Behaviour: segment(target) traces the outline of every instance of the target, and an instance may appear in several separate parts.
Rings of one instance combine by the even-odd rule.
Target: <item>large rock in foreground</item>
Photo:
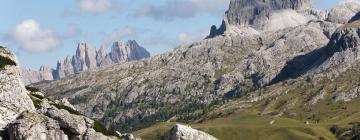
[[[178,124],[173,128],[171,129],[170,133],[169,140],[217,140],[216,138],[204,132],[191,128],[191,127]]]
[[[0,70],[0,130],[4,128],[8,124],[16,119],[18,115],[27,110],[31,111],[35,111],[35,108],[31,100],[27,95],[27,91],[24,86],[21,79],[19,70],[17,66],[17,60],[14,54],[10,52],[10,50],[6,48],[0,48],[0,61],[1,65]]]

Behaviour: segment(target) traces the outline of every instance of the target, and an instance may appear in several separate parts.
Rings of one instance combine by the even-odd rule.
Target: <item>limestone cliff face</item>
[[[237,35],[244,28],[249,27],[259,31],[273,31],[290,27],[293,27],[304,24],[314,18],[309,15],[305,14],[311,7],[311,0],[231,0],[228,11],[225,14],[225,16],[221,26],[217,30],[216,26],[212,26],[211,32],[208,38],[210,38],[218,35],[227,34]]]
[[[120,63],[143,59],[144,58],[150,57],[150,53],[146,49],[142,47],[134,40],[131,40],[127,42],[115,42],[112,47],[111,52],[108,53],[105,47],[101,47],[98,51],[90,46],[86,43],[79,43],[76,52],[74,56],[69,56],[62,60],[58,61],[56,70],[46,66],[42,66],[39,71],[36,71],[28,69],[22,69],[23,79],[25,85],[38,82],[45,80],[51,80],[63,78],[67,76],[79,73],[83,71],[93,70],[99,67]]]
[[[11,122],[15,120],[21,113],[27,110],[34,111],[36,110],[29,96],[27,96],[27,91],[22,81],[19,69],[17,65],[18,64],[17,60],[15,56],[9,49],[5,48],[0,48],[0,57],[10,59],[14,64],[9,63],[9,65],[7,64],[2,68],[0,68],[0,131]],[[5,61],[3,58],[1,61]]]
[[[344,3],[336,6],[335,8],[330,10],[328,13],[327,19],[326,20],[331,22],[335,22],[340,24],[344,24],[349,22],[348,21],[360,11],[360,5],[356,2],[347,2],[349,3]]]
[[[94,121],[79,114],[76,111],[69,109],[63,106],[72,106],[67,103],[60,105],[45,98],[44,98],[42,93],[27,91],[23,83],[15,55],[6,48],[0,47],[0,105],[0,139],[9,140],[62,140],[75,139],[98,140],[113,140],[117,138],[114,136],[107,136],[95,130],[94,125]],[[47,68],[44,67],[40,69],[45,72]],[[59,106],[65,108],[60,110]],[[45,78],[49,75],[44,75]]]
[[[229,9],[226,13],[225,18],[231,26],[232,25],[237,25],[242,26],[249,25],[255,27],[255,28],[260,27],[267,21],[272,13],[278,10],[292,9],[293,10],[306,10],[310,8],[311,4],[311,0],[250,0],[252,1],[246,0],[231,0],[230,4]]]

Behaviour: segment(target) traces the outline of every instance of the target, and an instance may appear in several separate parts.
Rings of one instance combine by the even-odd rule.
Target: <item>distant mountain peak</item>
[[[142,47],[134,40],[130,40],[126,42],[118,41],[114,42],[111,50],[108,54],[106,47],[102,46],[98,51],[96,48],[91,47],[88,43],[84,42],[78,43],[75,55],[71,56],[68,56],[64,59],[57,61],[57,68],[53,69],[49,67],[44,67],[46,66],[41,67],[39,71],[27,70],[22,70],[24,76],[23,77],[25,83],[28,84],[38,82],[44,80],[51,80],[58,79],[87,70],[92,70],[101,67],[113,64],[143,59],[143,58],[150,57],[150,53],[146,49]]]

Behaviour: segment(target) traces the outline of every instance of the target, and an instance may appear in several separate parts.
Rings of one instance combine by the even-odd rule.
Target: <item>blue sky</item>
[[[111,43],[115,41],[137,40],[139,44],[145,47],[153,55],[159,54],[172,49],[181,44],[188,44],[196,40],[202,39],[209,31],[210,26],[214,24],[219,25],[228,6],[228,0],[158,0],[154,1],[146,0],[46,0],[2,0],[0,7],[0,45],[8,47],[16,53],[22,66],[34,69],[38,69],[42,65],[56,66],[56,61],[74,53],[78,42],[87,42],[93,47],[98,48],[102,46],[110,47]],[[339,3],[339,0],[315,0],[315,6],[320,9],[328,9]]]

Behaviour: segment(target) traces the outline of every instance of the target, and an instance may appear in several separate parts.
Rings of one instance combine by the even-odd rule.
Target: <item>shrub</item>
[[[117,133],[114,131],[108,129],[99,121],[95,119],[93,119],[94,121],[94,127],[93,127],[95,131],[103,134],[107,136],[116,136],[118,137]]]
[[[31,92],[40,92],[40,90],[38,88],[34,87],[26,86],[26,89]]]
[[[38,109],[42,107],[41,106],[42,100],[39,99],[32,96],[30,96],[31,100],[32,100],[33,104],[37,110]]]
[[[0,69],[2,69],[6,66],[9,65],[16,66],[16,63],[14,61],[7,57],[0,56]]]

